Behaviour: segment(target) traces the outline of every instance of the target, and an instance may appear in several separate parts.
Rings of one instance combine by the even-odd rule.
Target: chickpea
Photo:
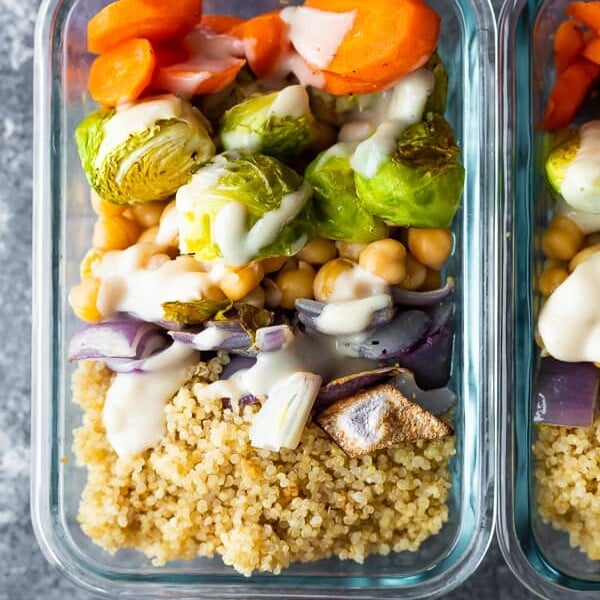
[[[104,217],[113,217],[121,215],[126,209],[128,205],[117,204],[101,198],[92,188],[90,195],[90,198],[93,211],[99,216]]]
[[[427,268],[415,259],[411,254],[407,253],[405,261],[406,274],[404,279],[400,282],[399,287],[409,290],[418,290],[425,282],[427,275]]]
[[[571,272],[578,266],[587,260],[593,255],[600,252],[600,243],[595,245],[589,246],[581,250],[573,257],[569,263],[568,268],[569,272]]]
[[[441,281],[441,275],[440,271],[428,268],[427,269],[426,276],[421,288],[424,291],[435,290],[440,288],[442,284]]]
[[[296,256],[300,259],[315,265],[320,265],[337,257],[337,249],[335,244],[333,241],[318,237],[316,237],[309,241]]]
[[[280,270],[285,264],[288,260],[288,257],[282,256],[277,256],[264,259],[261,262],[262,268],[263,266],[264,273],[272,273]]]
[[[341,258],[337,258],[327,262],[320,268],[314,280],[313,288],[314,298],[321,302],[325,302],[333,296],[335,289],[336,280],[344,273],[348,273],[356,268],[356,264],[349,260]]]
[[[391,285],[395,285],[401,282],[404,278],[406,274],[405,264],[406,250],[403,244],[391,238],[387,238],[381,240],[375,241],[367,245],[365,249],[360,253],[359,260],[359,267],[384,280]]]
[[[599,232],[595,232],[587,235],[584,240],[584,245],[585,247],[592,246],[598,244],[600,244],[600,230]]]
[[[82,260],[80,264],[80,276],[81,280],[83,280],[93,276],[95,268],[99,265],[102,260],[104,253],[98,249],[92,248],[86,254]]]
[[[97,301],[100,285],[100,280],[93,277],[88,277],[70,290],[68,297],[68,301],[76,316],[80,319],[86,322],[93,323],[101,321],[103,317],[97,307]]]
[[[279,305],[285,309],[293,309],[295,306],[295,301],[300,298],[313,298],[313,286],[315,278],[315,271],[308,263],[301,261],[297,269],[290,269],[279,273],[275,281],[281,295]]]
[[[135,204],[130,207],[131,213],[134,219],[145,229],[158,225],[163,211],[166,205],[165,202],[159,201],[154,202],[150,202]]]
[[[568,261],[574,256],[583,244],[583,234],[579,228],[574,222],[567,218],[562,216],[555,216],[542,236],[542,249],[546,256],[551,259],[562,260]]]
[[[119,250],[127,248],[136,242],[140,235],[140,226],[134,221],[121,216],[114,217],[99,217],[94,227],[92,242],[94,248],[107,251],[112,250]]]
[[[253,291],[260,283],[264,276],[264,270],[260,263],[256,262],[228,271],[220,281],[220,287],[223,292],[230,300],[237,301]]]
[[[410,252],[420,263],[435,270],[440,270],[449,257],[452,251],[453,243],[452,235],[449,229],[441,228],[426,228],[424,229],[411,227],[408,231],[408,244]]]
[[[146,269],[151,270],[155,270],[159,268],[166,263],[171,261],[171,258],[166,254],[162,253],[158,253],[150,257],[146,265]]]
[[[149,228],[142,232],[142,233],[136,242],[140,243],[155,243],[159,228],[158,226],[154,226]]]
[[[279,306],[281,299],[281,293],[274,281],[268,278],[263,279],[263,283],[265,294],[265,305],[270,308],[275,308]]]
[[[565,269],[558,267],[554,267],[552,268],[546,269],[541,273],[538,284],[539,289],[541,294],[546,297],[550,296],[559,285],[568,277],[568,273]]]
[[[257,308],[262,308],[265,304],[265,291],[260,285],[255,288],[248,294],[239,301],[242,303],[251,305]]]
[[[340,257],[343,258],[355,261],[358,261],[361,252],[366,248],[367,244],[365,243],[361,243],[343,242],[339,241],[335,243],[338,252]]]

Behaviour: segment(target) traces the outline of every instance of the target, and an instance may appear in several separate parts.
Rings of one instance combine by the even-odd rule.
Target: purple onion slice
[[[261,328],[256,331],[256,337],[255,346],[258,351],[263,352],[272,352],[281,349],[295,337],[294,330],[288,325],[284,324],[282,325],[275,325]]]
[[[395,304],[404,306],[425,307],[431,307],[444,300],[450,295],[454,288],[454,280],[450,277],[448,277],[445,285],[439,289],[427,291],[416,291],[406,290],[396,287],[392,287],[392,296]]]
[[[235,350],[248,348],[252,343],[250,337],[238,321],[224,321],[222,322],[212,322],[200,330],[171,331],[169,334],[175,340],[190,346],[200,351]]]
[[[261,404],[258,398],[251,394],[247,394],[239,399],[238,404],[240,408],[244,406],[255,404]],[[222,398],[221,401],[224,409],[232,409],[232,403],[230,398]]]
[[[238,371],[251,368],[256,362],[256,359],[250,357],[238,356],[234,356],[227,365],[224,366],[221,376],[221,379],[225,380],[228,379],[238,372]]]
[[[325,307],[326,303],[305,299],[298,299],[295,304],[297,310],[299,321],[305,325],[309,331],[319,331],[317,320]],[[396,312],[395,306],[390,306],[374,311],[368,324],[364,331],[369,331],[386,325],[392,321]]]
[[[70,342],[68,352],[69,360],[116,358],[129,359],[143,359],[168,346],[170,342],[164,331],[154,324],[129,318],[120,318],[91,325],[86,325],[74,335]]]
[[[590,427],[593,423],[600,387],[600,370],[591,363],[578,362],[574,363],[559,361],[550,357],[542,358],[538,374],[533,398],[534,412],[533,419],[535,423],[573,427]]]
[[[390,366],[352,374],[332,380],[325,385],[321,387],[314,407],[319,410],[323,410],[335,402],[344,398],[352,396],[362,390],[366,389],[395,376],[400,374],[401,370],[395,366]]]
[[[400,313],[387,325],[369,334],[365,337],[355,336],[339,341],[338,346],[340,352],[347,356],[377,360],[391,360],[407,351],[420,341],[429,329],[431,322],[431,318],[427,313],[417,310],[409,310]]]

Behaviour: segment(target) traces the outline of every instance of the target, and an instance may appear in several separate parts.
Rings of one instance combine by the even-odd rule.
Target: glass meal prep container
[[[504,217],[506,240],[503,288],[503,335],[501,350],[505,356],[501,395],[498,479],[499,495],[498,536],[503,553],[511,569],[528,588],[546,598],[597,598],[600,591],[600,560],[591,560],[578,548],[570,547],[568,534],[544,523],[537,510],[537,482],[535,476],[535,458],[532,449],[536,439],[536,429],[532,422],[532,394],[540,354],[533,335],[542,297],[535,291],[544,260],[540,241],[541,235],[551,218],[553,201],[545,176],[544,164],[548,150],[544,134],[535,129],[543,117],[546,102],[554,81],[553,56],[553,36],[557,27],[566,17],[567,0],[510,0],[504,4],[499,23],[500,67],[503,78],[501,105],[502,154],[504,158]]]
[[[76,124],[95,106],[86,92],[87,71],[92,57],[86,51],[86,21],[106,3],[98,0],[46,0],[40,10],[36,34],[35,95],[35,176],[33,303],[33,339],[32,518],[38,540],[47,558],[77,584],[92,592],[112,597],[251,597],[333,597],[380,598],[401,595],[406,598],[432,597],[458,585],[474,571],[488,547],[494,523],[494,479],[497,273],[496,268],[498,240],[495,195],[496,170],[495,23],[490,3],[477,0],[434,0],[429,3],[443,16],[439,51],[450,75],[447,115],[461,145],[466,180],[461,208],[454,220],[455,252],[446,269],[455,279],[456,329],[450,387],[458,393],[459,401],[453,423],[457,437],[456,455],[451,462],[452,487],[449,502],[449,520],[439,534],[431,537],[417,551],[370,557],[362,564],[334,559],[310,563],[295,563],[278,575],[258,574],[246,579],[224,565],[219,558],[172,562],[158,569],[138,551],[122,550],[113,556],[98,548],[81,530],[75,518],[87,472],[76,466],[71,449],[73,428],[80,424],[81,412],[70,399],[70,380],[74,367],[66,360],[66,347],[78,324],[67,303],[68,289],[77,281],[78,265],[89,244],[94,218],[88,202],[89,188],[79,164],[73,133]],[[233,13],[246,17],[279,7],[277,0],[204,0],[205,13]]]

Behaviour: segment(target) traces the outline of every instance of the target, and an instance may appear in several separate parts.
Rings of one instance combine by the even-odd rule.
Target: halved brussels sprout
[[[179,187],[187,182],[195,170],[215,153],[215,148],[208,132],[209,125],[201,113],[187,102],[173,95],[165,95],[142,101],[121,109],[101,109],[88,115],[77,127],[75,136],[83,168],[90,184],[102,198],[119,204],[143,202],[165,199],[174,194]]]
[[[563,133],[558,137],[563,139],[550,152],[546,162],[546,171],[549,182],[555,191],[561,195],[568,204],[578,210],[595,213],[600,213],[600,119],[584,123],[580,128]]]
[[[356,147],[354,143],[338,143],[316,157],[306,170],[305,177],[314,189],[313,204],[313,211],[317,233],[322,237],[349,242],[368,242],[386,237],[387,229],[385,223],[365,210],[356,193],[354,174],[350,164],[350,159]]]
[[[446,69],[438,53],[434,52],[425,66],[426,69],[434,74],[434,86],[425,106],[425,112],[436,112],[439,114],[443,114],[446,108],[448,87],[448,77]]]
[[[309,106],[308,95],[304,87],[300,85],[292,85],[272,93],[248,99],[226,111],[221,121],[220,138],[224,148],[228,150],[244,150],[252,152],[259,152],[282,158],[296,156],[308,147],[314,139],[316,123]]]
[[[194,254],[199,260],[210,261],[222,258],[228,265],[243,265],[255,259],[294,254],[302,248],[312,233],[309,201],[312,193],[311,187],[294,171],[273,157],[245,152],[231,151],[219,154],[192,176],[191,182],[177,191],[176,199],[179,216],[179,235],[181,252]]]
[[[464,181],[464,169],[460,162],[460,153],[450,126],[442,117],[431,112],[424,121],[408,127],[398,135],[392,124],[387,130],[380,129],[362,145],[370,142],[370,156],[361,157],[355,152],[352,163],[354,169],[357,193],[367,211],[395,225],[421,227],[448,227],[457,209],[462,193]],[[367,164],[359,163],[374,156],[374,160]]]

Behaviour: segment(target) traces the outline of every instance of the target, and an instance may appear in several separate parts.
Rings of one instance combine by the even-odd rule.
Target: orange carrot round
[[[279,15],[279,10],[254,17],[239,24],[230,29],[227,33],[243,40],[247,59],[250,67],[258,77],[266,76],[274,67],[284,48],[285,25]]]
[[[198,21],[201,14],[202,0],[118,0],[105,7],[90,19],[88,23],[88,50],[93,53],[102,54],[133,38],[143,38],[153,42],[159,42],[192,29]]]
[[[215,70],[191,63],[180,63],[159,69],[152,82],[152,87],[157,90],[168,91],[186,97],[202,94],[217,93],[232,83],[245,63],[245,60],[238,60],[234,63],[219,70]]]
[[[592,85],[600,73],[600,66],[583,58],[577,58],[571,65],[558,75],[548,101],[543,121],[539,128],[543,130],[555,130],[564,128],[569,125],[588,93]]]
[[[323,89],[328,92],[335,95],[367,94],[382,91],[383,87],[380,84],[340,75],[327,71],[322,71],[324,82]]]
[[[582,52],[583,57],[600,66],[600,38],[594,38],[587,43]]]
[[[210,29],[216,33],[227,33],[230,29],[244,22],[244,19],[233,15],[223,14],[203,14],[199,24]]]
[[[595,1],[589,2],[583,2],[579,1],[570,3],[565,10],[567,14],[577,21],[583,24],[594,31],[596,34],[600,36],[600,2]]]
[[[566,69],[572,63],[582,50],[585,44],[583,31],[574,21],[566,20],[561,23],[555,32],[554,43],[554,55],[556,72],[560,73]]]
[[[142,39],[133,39],[125,42],[103,55],[96,58],[91,66],[88,82],[88,89],[91,95],[98,103],[108,106],[115,106],[121,103],[130,102],[138,98],[147,87],[151,81],[156,64],[156,58],[152,46],[148,40]]]
[[[326,70],[337,74],[383,85],[391,83],[407,73],[425,64],[437,46],[440,23],[440,16],[421,0],[306,0],[305,6],[325,11],[338,12],[356,12],[353,24],[338,48],[336,53]]]

